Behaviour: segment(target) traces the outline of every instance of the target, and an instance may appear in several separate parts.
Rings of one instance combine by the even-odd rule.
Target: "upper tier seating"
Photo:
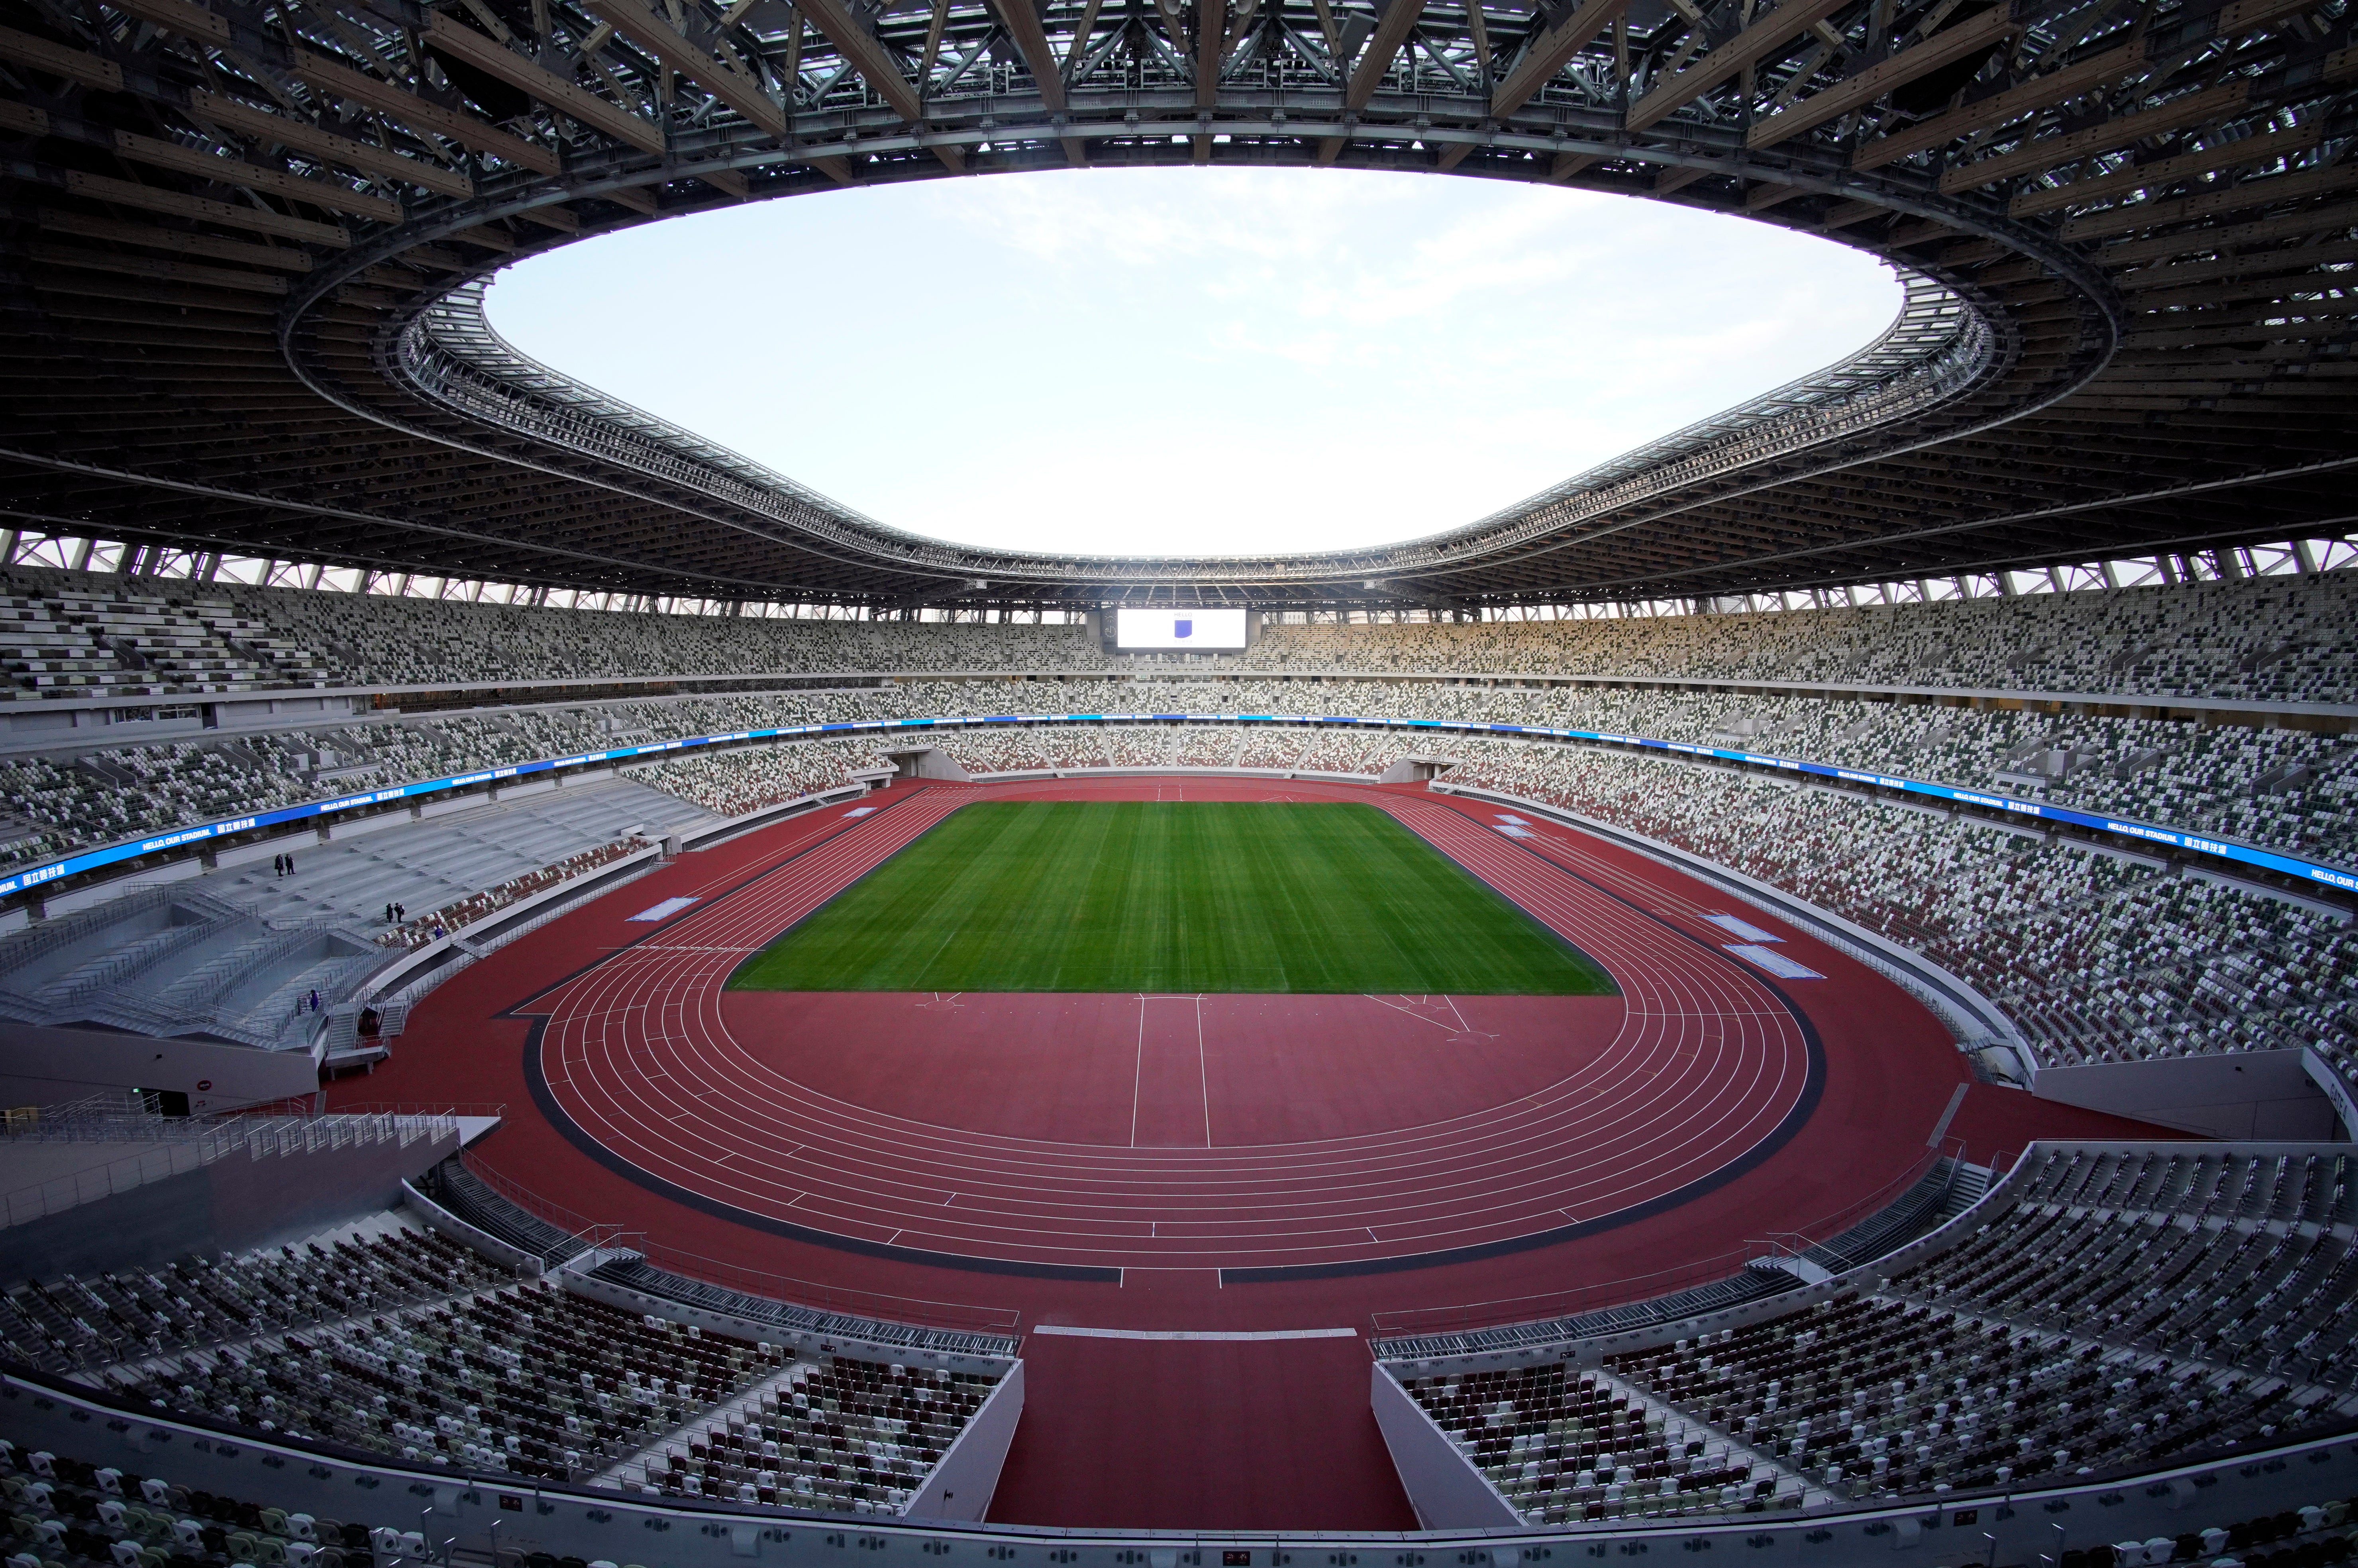
[[[27,696],[75,687],[158,693],[314,685],[423,686],[679,675],[788,674],[872,669],[1078,669],[1102,667],[1104,659],[1086,627],[828,622],[574,611],[68,572],[18,566],[1,569],[0,664]]]
[[[215,591],[191,585],[131,584],[121,579],[84,574],[42,574],[62,579],[44,591],[0,593],[0,664],[20,695],[182,696],[327,684],[330,673],[311,653],[239,612]]]
[[[1851,609],[1608,620],[1463,624],[1271,627],[1238,664],[1250,668],[1570,674],[2244,698],[2277,702],[2347,702],[2355,688],[2352,654],[2358,613],[2342,573],[2328,576]]]
[[[2293,729],[2210,728],[2189,722],[1714,693],[1345,682],[1067,680],[1052,685],[914,681],[882,689],[642,700],[383,720],[99,751],[65,762],[35,755],[0,759],[0,797],[38,836],[0,845],[0,862],[52,851],[59,839],[94,843],[248,810],[531,760],[691,735],[854,719],[1002,714],[1011,711],[1293,713],[1533,724],[1726,746],[2042,798],[2088,810],[2118,813],[2299,853],[2358,862],[2358,737]],[[832,784],[882,756],[873,743],[827,763],[801,757],[729,764],[684,763],[672,773],[688,797],[724,816]],[[1157,736],[1120,758],[1088,732],[996,732],[930,738],[977,771],[1181,762]],[[1185,763],[1352,772],[1378,768],[1400,749],[1394,737],[1271,729],[1231,749],[1189,741]]]
[[[1254,649],[1210,666],[1274,671],[1447,672],[1800,682],[2340,703],[2358,688],[2358,603],[2349,573],[1855,609],[1571,621],[1268,626]],[[0,572],[0,663],[27,694],[77,687],[165,692],[317,684],[424,685],[650,676],[916,670],[1088,671],[1113,664],[1085,626],[799,621],[559,610],[10,568]]]

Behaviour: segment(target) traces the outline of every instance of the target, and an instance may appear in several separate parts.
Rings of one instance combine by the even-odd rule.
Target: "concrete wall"
[[[2324,1056],[2312,1047],[2302,1051],[2304,1069],[2311,1081],[2331,1102],[2340,1124],[2335,1137],[2346,1141],[2358,1140],[2358,1097],[2353,1097],[2352,1086]]]
[[[324,821],[316,831],[319,842],[342,841],[393,828],[408,826],[416,819],[408,808],[378,811],[367,816],[340,814]],[[299,842],[286,847],[299,852]]]
[[[928,746],[892,750],[889,755],[902,779],[933,779],[952,782],[964,782],[969,777],[965,769],[939,747]]]
[[[911,1500],[905,1512],[912,1518],[979,1523],[986,1516],[1024,1407],[1024,1366],[1019,1359],[997,1385]]]
[[[217,1113],[311,1093],[319,1087],[316,1067],[306,1052],[272,1053],[252,1047],[93,1030],[44,1027],[0,1020],[0,1102],[12,1106],[57,1104],[108,1090],[138,1088],[178,1091],[189,1095],[191,1114]]]
[[[1411,753],[1397,759],[1377,777],[1379,784],[1424,783],[1462,764],[1463,758],[1439,755]]]
[[[457,1150],[456,1132],[449,1136],[255,1158],[235,1152],[205,1166],[8,1228],[0,1250],[0,1285],[64,1273],[160,1265],[192,1252],[236,1250],[289,1240],[394,1205],[404,1183]]]
[[[1383,1362],[1371,1367],[1371,1407],[1395,1468],[1422,1527],[1428,1530],[1517,1528],[1522,1521],[1507,1501],[1418,1406]]]
[[[2336,1106],[2310,1077],[2299,1049],[2043,1068],[2033,1089],[2039,1098],[2152,1122],[2212,1138],[2252,1141],[2326,1141],[2336,1136]]]
[[[179,882],[200,876],[204,869],[200,860],[192,858],[142,871],[116,880],[94,882],[38,900],[45,918],[52,918],[103,904],[145,888]]]

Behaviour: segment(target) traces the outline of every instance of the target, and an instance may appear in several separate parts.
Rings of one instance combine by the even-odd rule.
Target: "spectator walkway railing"
[[[655,760],[748,742],[876,737],[1032,725],[1155,724],[1339,729],[1444,736],[1604,744],[1669,757],[1729,763],[1933,800],[2013,818],[2085,829],[2285,877],[2344,895],[2358,894],[2358,868],[2295,856],[2213,835],[1949,784],[1747,751],[1583,729],[1411,717],[1163,712],[969,715],[835,721],[708,733],[482,769],[187,827],[70,855],[0,877],[0,899],[146,856],[192,851],[222,838],[556,771]]]
[[[987,1357],[1012,1357],[1017,1351],[1018,1310],[862,1291],[758,1270],[671,1249],[614,1224],[591,1220],[456,1153],[414,1184],[422,1195],[505,1247],[539,1258],[543,1266],[664,1302],[812,1337],[855,1339],[872,1345]]]
[[[1937,1214],[1952,1192],[1962,1160],[1954,1151],[1930,1150],[1903,1173],[1863,1198],[1791,1231],[1671,1269],[1543,1294],[1371,1314],[1371,1342],[1383,1358],[1417,1358],[1510,1349],[1618,1332],[1682,1318],[1801,1288],[1808,1280],[1784,1266],[1794,1260],[1854,1266],[1860,1248],[1880,1254],[1907,1243]]]
[[[149,1148],[0,1195],[0,1228],[11,1227],[198,1169],[241,1152],[253,1160],[387,1143],[406,1147],[422,1139],[458,1138],[456,1117],[447,1112],[418,1114],[234,1115],[200,1119],[158,1117],[120,1110],[92,1110],[10,1120],[0,1143],[146,1143]]]

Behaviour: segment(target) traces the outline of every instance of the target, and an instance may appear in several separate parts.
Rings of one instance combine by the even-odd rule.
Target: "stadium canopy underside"
[[[1520,603],[1708,597],[2228,546],[2347,528],[2358,446],[2350,348],[2358,164],[2348,159],[2358,68],[2344,0],[1625,0],[1455,5],[1407,0],[0,0],[0,524],[345,566],[631,592],[873,606],[1166,601],[1464,610]],[[1087,165],[1287,166],[1436,171],[1644,196],[1827,236],[1907,268],[1909,305],[1885,338],[1849,361],[1476,522],[1401,546],[1273,558],[1084,559],[965,548],[896,531],[521,358],[483,323],[481,281],[520,256],[676,214],[852,185]],[[811,308],[881,309],[851,292]]]

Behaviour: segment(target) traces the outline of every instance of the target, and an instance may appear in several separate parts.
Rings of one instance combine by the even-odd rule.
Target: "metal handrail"
[[[689,1280],[749,1295],[846,1314],[936,1327],[1012,1333],[1022,1323],[1019,1308],[985,1306],[854,1289],[747,1267],[650,1242],[642,1232],[625,1232],[610,1245],[640,1254],[651,1265]]]
[[[24,1224],[193,1170],[242,1152],[255,1161],[289,1154],[397,1141],[405,1147],[421,1138],[457,1137],[457,1123],[449,1115],[233,1115],[206,1119],[167,1118],[94,1108],[7,1124],[5,1141],[41,1142],[150,1142],[157,1146],[0,1195],[0,1230]]]
[[[502,1198],[588,1247],[610,1246],[623,1229],[619,1225],[595,1221],[546,1199],[528,1188],[484,1166],[462,1149],[457,1158],[461,1170]]]
[[[375,1115],[426,1115],[461,1118],[504,1118],[508,1109],[507,1102],[460,1102],[444,1100],[430,1102],[363,1102],[332,1105],[329,1108],[330,1114]]]
[[[1670,1269],[1601,1281],[1564,1291],[1433,1307],[1372,1313],[1369,1320],[1377,1336],[1388,1338],[1409,1337],[1558,1320],[1617,1306],[1633,1305],[1699,1285],[1733,1279],[1756,1263],[1788,1255],[1772,1237]],[[1808,1239],[1812,1248],[1831,1240],[1912,1189],[1943,1158],[1962,1160],[1962,1145],[1952,1154],[1946,1147],[1929,1150],[1900,1174],[1866,1196],[1781,1235]]]
[[[644,1232],[586,1217],[488,1168],[461,1150],[459,1166],[506,1201],[584,1244],[582,1249],[633,1252],[656,1268],[695,1282],[811,1310],[920,1326],[996,1333],[1011,1332],[1021,1319],[1014,1310],[853,1290],[734,1264],[651,1242]]]

